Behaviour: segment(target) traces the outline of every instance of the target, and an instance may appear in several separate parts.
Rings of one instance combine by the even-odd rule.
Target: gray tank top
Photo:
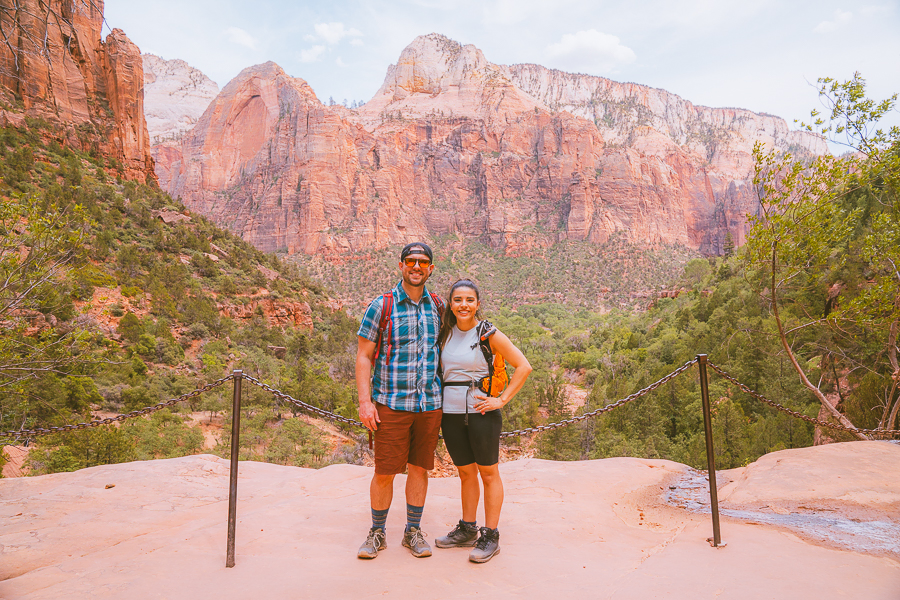
[[[477,381],[489,373],[488,366],[478,345],[477,326],[464,332],[454,325],[450,336],[441,353],[441,363],[443,371],[443,381],[468,382]],[[473,393],[473,386],[443,386],[443,412],[451,414],[461,414],[466,412],[466,406],[468,403],[468,412],[474,412],[474,406],[477,402]]]

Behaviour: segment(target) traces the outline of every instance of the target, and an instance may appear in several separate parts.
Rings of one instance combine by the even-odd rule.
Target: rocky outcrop
[[[70,0],[19,0],[15,6],[0,6],[0,25],[8,43],[0,44],[0,86],[9,103],[21,107],[26,115],[46,119],[57,127],[57,135],[67,143],[82,150],[95,150],[118,161],[126,178],[143,181],[156,180],[143,110],[143,71],[139,50],[120,29],[114,29],[102,42],[103,0],[85,2]]]
[[[717,169],[735,176],[745,176],[747,172],[745,157],[749,157],[755,142],[759,141],[771,147],[796,153],[817,155],[828,151],[824,138],[801,131],[791,131],[784,120],[778,117],[735,108],[713,108],[698,106],[667,91],[631,83],[620,83],[605,78],[569,73],[532,64],[520,64],[509,67],[511,81],[523,91],[544,103],[554,112],[565,111],[594,122],[609,144],[633,146],[637,138],[654,131],[694,154],[705,158]]]
[[[153,145],[180,141],[183,134],[193,128],[209,104],[219,93],[218,85],[197,69],[193,68],[183,60],[165,60],[152,54],[143,54],[142,59],[144,82],[144,110],[149,135]]]
[[[502,66],[489,63],[478,49],[434,34],[417,38],[388,70],[384,83],[374,98],[356,111],[336,110],[322,104],[305,81],[289,77],[273,62],[247,69],[225,87],[177,149],[168,149],[166,161],[160,160],[160,178],[173,196],[180,196],[189,208],[211,216],[263,250],[296,253],[363,251],[419,237],[427,239],[450,234],[482,241],[508,253],[526,252],[565,240],[601,243],[620,232],[638,244],[677,243],[710,254],[722,253],[729,232],[736,245],[744,242],[748,214],[756,214],[759,204],[751,184],[751,148],[757,140],[778,148],[817,154],[826,150],[821,138],[788,130],[783,120],[742,110],[701,108],[662,90],[544,69],[533,65]]]
[[[413,119],[465,118],[482,120],[492,124],[496,120],[537,108],[547,111],[547,107],[516,87],[507,68],[487,61],[481,51],[472,45],[463,45],[438,34],[417,37],[401,54],[396,65],[389,66],[383,85],[373,98],[359,109],[360,119],[370,131],[377,127]]]
[[[144,80],[144,110],[149,134],[152,144],[152,153],[160,186],[165,190],[169,185],[169,175],[172,163],[180,160],[180,142],[185,133],[193,128],[211,101],[219,92],[218,85],[201,72],[181,60],[166,60],[151,54],[142,54],[142,61]]]
[[[252,299],[245,304],[236,305],[227,303],[217,303],[217,308],[221,314],[233,319],[248,320],[256,316],[263,316],[270,326],[291,326],[311,331],[313,327],[312,314],[309,303],[286,300],[279,300],[270,298]]]

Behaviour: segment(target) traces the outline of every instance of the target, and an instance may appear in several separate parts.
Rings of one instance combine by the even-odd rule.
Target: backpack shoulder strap
[[[376,343],[376,348],[375,359],[377,360],[380,352],[382,341],[386,337],[387,341],[386,360],[389,361],[392,347],[391,343],[392,335],[392,318],[393,294],[390,290],[382,296],[382,306]]]
[[[443,318],[445,310],[445,306],[443,301],[438,294],[430,291],[430,296],[434,305],[438,312],[439,321],[443,322]]]
[[[488,321],[480,321],[477,329],[478,337],[478,342],[486,362],[488,366],[489,376],[492,377],[494,373],[493,354],[489,338],[498,330]]]

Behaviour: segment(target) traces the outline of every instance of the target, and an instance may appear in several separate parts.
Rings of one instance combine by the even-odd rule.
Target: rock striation
[[[759,211],[752,180],[752,146],[757,140],[779,149],[817,155],[827,150],[821,137],[789,131],[784,120],[743,110],[701,108],[662,90],[526,65],[503,66],[490,63],[478,49],[434,33],[416,38],[388,70],[382,87],[370,101],[355,111],[323,106],[306,82],[289,76],[273,62],[248,68],[223,89],[178,148],[169,147],[157,170],[168,192],[268,252],[358,252],[400,243],[413,237],[429,238],[450,235],[483,242],[514,255],[567,240],[601,243],[618,234],[639,245],[677,244],[711,254],[722,253],[728,234],[740,246],[747,231],[747,215]]]
[[[7,43],[0,45],[0,92],[9,104],[22,109],[27,116],[45,119],[60,128],[58,135],[70,145],[85,151],[94,150],[120,162],[125,178],[154,182],[155,176],[143,106],[143,70],[139,50],[120,29],[114,29],[102,40],[103,0],[80,1],[66,0],[19,0],[15,6],[0,6],[0,23]]]

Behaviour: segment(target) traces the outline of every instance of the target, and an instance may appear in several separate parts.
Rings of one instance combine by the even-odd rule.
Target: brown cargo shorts
[[[434,454],[438,439],[442,416],[442,409],[423,412],[398,411],[376,402],[376,407],[380,420],[374,435],[375,473],[382,475],[393,475],[402,473],[408,463],[429,470],[434,469]]]

